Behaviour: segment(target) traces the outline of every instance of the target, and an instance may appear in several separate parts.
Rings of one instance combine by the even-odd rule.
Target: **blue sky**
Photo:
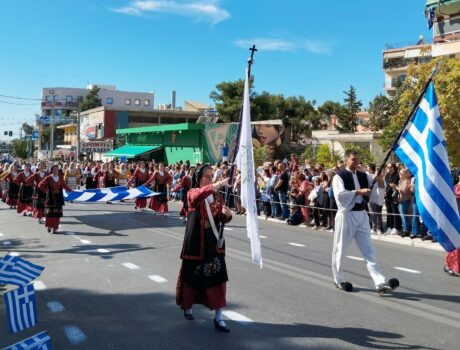
[[[341,101],[350,84],[356,87],[358,96],[366,105],[376,95],[383,92],[382,50],[386,43],[415,43],[421,33],[431,39],[424,16],[424,0],[331,0],[327,1],[297,0],[272,1],[268,0],[170,0],[152,1],[110,0],[16,0],[3,2],[0,14],[0,38],[2,45],[0,56],[0,95],[40,98],[41,88],[50,86],[85,87],[88,82],[116,85],[119,90],[155,92],[155,103],[169,103],[171,91],[176,89],[179,106],[186,100],[197,100],[210,103],[209,94],[218,82],[242,79],[249,54],[248,47],[254,43],[261,49],[256,54],[252,72],[255,76],[255,92],[266,91],[287,96],[302,95],[319,103],[329,100]],[[5,130],[12,129],[16,132],[23,121],[32,121],[35,113],[39,113],[39,102],[0,97],[0,138]],[[14,106],[3,102],[28,104]]]

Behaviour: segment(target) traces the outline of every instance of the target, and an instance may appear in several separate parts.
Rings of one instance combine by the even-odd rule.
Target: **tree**
[[[222,122],[238,122],[241,106],[244,89],[244,80],[241,79],[234,82],[222,82],[216,85],[216,90],[211,91],[210,97],[214,102],[216,106],[216,109],[220,116]],[[250,93],[251,98],[252,80],[251,78],[249,83]]]
[[[443,123],[447,149],[450,161],[457,167],[460,162],[460,138],[458,137],[460,130],[460,61],[454,58],[443,57],[435,59],[428,63],[415,66],[410,66],[408,71],[404,89],[398,99],[398,112],[392,117],[389,125],[385,128],[381,139],[381,143],[383,147],[388,149],[393,143],[403,124],[414,105],[433,68],[439,64],[438,70],[434,79],[433,79]]]
[[[27,123],[23,123],[22,126],[22,130],[24,131],[25,135],[31,135],[34,129],[35,129],[34,126],[30,125]]]
[[[102,106],[101,100],[98,95],[99,90],[101,89],[96,86],[94,86],[88,93],[83,100],[81,104],[81,111],[84,111],[98,107]]]
[[[327,144],[322,144],[317,148],[316,157],[316,162],[322,163],[326,163],[324,164],[329,167],[334,166],[341,157],[339,153],[331,148],[331,146]]]
[[[391,115],[394,115],[397,108],[397,103],[395,100],[391,100],[387,97],[383,95],[377,95],[369,104],[369,110],[370,116],[369,120],[366,124],[366,127],[373,131],[383,130],[389,123]]]
[[[15,157],[24,159],[27,158],[27,141],[23,140],[16,139],[12,141],[13,149],[12,156]]]
[[[270,159],[270,154],[268,145],[261,145],[263,146],[255,147],[253,151],[254,158],[254,162],[256,166],[261,166],[265,162]]]
[[[356,93],[356,89],[351,85],[349,90],[344,92],[346,96],[344,99],[344,109],[341,109],[339,114],[337,114],[340,124],[338,127],[339,130],[345,132],[355,132],[357,125],[357,119],[356,115],[360,110],[362,103],[361,101],[357,99]]]
[[[346,144],[345,149],[345,151],[352,150],[358,152],[359,160],[361,162],[364,164],[374,163],[375,159],[371,152],[369,148],[364,148],[357,145],[350,143],[352,144]]]
[[[305,147],[304,151],[300,154],[299,159],[300,163],[303,164],[305,160],[310,160],[308,161],[316,162],[316,146],[311,144],[310,144]]]

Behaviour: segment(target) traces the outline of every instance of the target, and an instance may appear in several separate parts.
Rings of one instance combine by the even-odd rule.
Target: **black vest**
[[[352,172],[347,170],[340,170],[337,174],[343,180],[344,186],[346,190],[351,191],[355,190],[355,184],[353,179]],[[366,173],[358,171],[356,171],[357,178],[361,189],[369,188],[368,178]],[[367,205],[366,204],[369,199],[367,196],[363,196],[363,203],[358,203],[353,207],[352,211],[356,211],[365,210]]]

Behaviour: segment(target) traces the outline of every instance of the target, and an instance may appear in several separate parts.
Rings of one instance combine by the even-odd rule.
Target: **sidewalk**
[[[423,241],[419,238],[411,239],[408,237],[403,238],[399,236],[391,235],[383,235],[371,234],[371,239],[390,243],[421,248],[434,250],[444,252],[444,250],[438,243],[434,243],[430,241]],[[271,218],[265,219],[265,216],[259,214],[258,218],[262,221],[267,221],[280,224],[281,225],[287,225],[286,221],[281,221],[277,219]],[[301,229],[305,229],[309,231],[315,231],[311,229],[311,228],[304,224],[296,226]],[[318,230],[325,233],[331,233],[326,231]]]

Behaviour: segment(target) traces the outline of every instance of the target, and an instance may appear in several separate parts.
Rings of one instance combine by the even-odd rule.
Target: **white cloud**
[[[220,0],[200,0],[196,1],[192,0],[185,1],[165,0],[150,0],[148,1],[133,1],[129,6],[118,8],[112,8],[111,11],[132,15],[140,15],[151,12],[170,14],[193,18],[199,21],[208,21],[215,24],[225,20],[230,17],[230,14],[225,10],[219,6]]]
[[[244,48],[248,48],[255,44],[257,48],[263,51],[277,51],[294,52],[304,50],[316,54],[321,54],[326,55],[331,53],[332,44],[328,42],[316,40],[290,40],[265,38],[255,38],[251,40],[237,40],[234,45]]]

